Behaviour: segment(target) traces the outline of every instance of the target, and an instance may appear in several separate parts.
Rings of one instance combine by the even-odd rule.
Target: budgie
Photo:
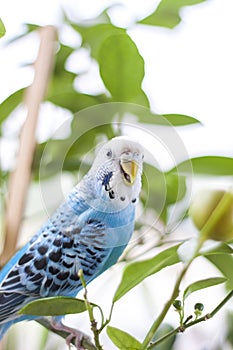
[[[0,274],[0,340],[11,325],[19,321],[34,319],[34,316],[19,315],[18,311],[26,304],[38,298],[56,296],[70,296],[75,297],[82,287],[81,281],[78,276],[78,271],[82,269],[86,283],[91,281],[111,266],[116,263],[129,241],[134,230],[135,210],[141,188],[141,179],[143,163],[143,149],[137,142],[121,137],[117,137],[105,143],[99,151],[89,171],[83,178],[71,191],[64,202],[41,228],[22,249],[15,254],[2,270]]]

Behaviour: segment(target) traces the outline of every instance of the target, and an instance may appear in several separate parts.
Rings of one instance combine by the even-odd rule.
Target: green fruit
[[[173,306],[174,306],[176,310],[180,311],[182,308],[182,304],[180,300],[176,300],[173,302]]]
[[[207,237],[205,238],[221,241],[227,241],[233,238],[233,192],[227,192],[223,190],[213,190],[207,189],[199,192],[194,198],[189,210],[189,214],[193,222],[197,228],[201,231],[207,222],[211,220],[212,224],[207,233]],[[225,197],[225,203],[223,208],[223,201]]]
[[[204,309],[204,305],[201,303],[196,303],[194,307],[194,309],[200,311],[201,313]]]

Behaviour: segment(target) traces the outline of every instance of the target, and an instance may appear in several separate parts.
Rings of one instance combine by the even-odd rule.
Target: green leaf
[[[144,75],[144,61],[139,52],[135,44],[127,34],[122,34],[118,35],[111,35],[104,41],[99,51],[99,57],[100,73],[106,87],[111,94],[114,101],[127,102],[131,102],[133,98],[139,95],[142,91],[141,86]]]
[[[194,5],[205,1],[207,0],[162,0],[159,4],[155,11],[150,15],[139,22],[139,23],[148,25],[159,26],[170,28],[173,28],[180,23],[181,19],[179,12],[182,7],[187,6]]]
[[[84,300],[69,297],[59,296],[57,297],[52,297],[44,298],[33,301],[22,308],[19,312],[20,314],[24,314],[40,316],[58,316],[62,315],[71,314],[81,313],[86,311],[86,306]],[[92,306],[96,306],[94,303]]]
[[[153,113],[152,111],[147,108],[138,108],[138,106],[137,106],[132,105],[127,107],[129,113],[134,114],[137,118],[138,122],[146,124],[151,124],[167,126],[169,127],[174,126],[183,126],[195,124],[201,124],[201,122],[195,118],[193,117],[181,114],[167,114],[161,115]]]
[[[169,173],[165,175],[167,190],[166,200],[167,204],[173,204],[183,199],[186,193],[186,177],[184,176],[179,176],[175,174],[173,174]]]
[[[227,279],[223,277],[213,277],[215,278],[210,278],[197,281],[189,285],[185,290],[183,294],[183,298],[184,300],[192,293],[199,290],[203,289],[220,284],[224,283]]]
[[[4,24],[1,19],[0,17],[0,38],[4,36],[6,32],[6,30]]]
[[[182,126],[194,124],[201,124],[201,122],[195,118],[193,117],[181,114],[163,114],[162,117],[166,119],[171,125],[176,126]]]
[[[101,95],[99,96],[93,96],[86,94],[81,94],[74,90],[59,92],[57,86],[57,92],[54,88],[53,91],[50,91],[54,94],[48,97],[47,100],[63,108],[65,108],[69,110],[74,113],[75,113],[85,108],[87,108],[98,104],[101,103],[107,102],[105,97]],[[58,83],[61,84],[61,81]]]
[[[106,136],[110,139],[117,135],[111,122],[111,117],[112,119],[114,114],[109,103],[105,110],[106,113],[103,117],[102,109],[95,108],[95,113],[93,116],[93,110],[89,109],[86,109],[80,112],[73,118],[72,125],[72,133],[68,138],[60,140],[49,140],[48,142],[38,145],[37,146],[33,164],[33,175],[36,180],[44,179],[56,175],[61,171],[75,171],[73,172],[81,171],[82,174],[86,173],[90,167],[90,162],[89,164],[83,159],[81,157],[94,149],[98,141],[98,137]]]
[[[131,335],[128,333],[119,329],[114,327],[108,326],[107,329],[107,333],[109,337],[116,346],[121,350],[139,350],[141,345],[141,343]]]
[[[232,176],[233,174],[233,158],[228,157],[214,156],[204,156],[202,157],[192,158],[185,161],[177,165],[177,167],[170,170],[169,172],[171,173],[175,171],[179,171],[181,173],[186,172],[187,165],[191,163],[193,170],[194,174],[197,175],[201,175],[224,176]]]
[[[206,255],[205,257],[220,270],[222,274],[226,277],[227,281],[226,285],[229,290],[233,289],[233,273],[232,275],[233,267],[233,256],[229,254],[212,254],[210,255]]]
[[[138,94],[130,98],[129,98],[127,102],[138,106],[138,105],[143,106],[149,108],[150,106],[150,104],[147,96],[143,90],[141,89],[140,89]]]
[[[144,169],[142,179],[142,190],[140,196],[141,200],[145,208],[150,208],[156,211],[157,216],[159,216],[165,223],[167,219],[167,207],[182,200],[186,193],[186,180],[185,176],[180,175],[180,176],[176,173],[164,173],[150,164],[144,163]]]
[[[179,114],[170,114],[158,115],[148,110],[141,114],[137,113],[138,119],[139,122],[149,124],[154,124],[168,126],[183,126],[201,123],[199,121],[193,117]]]
[[[162,211],[166,203],[166,183],[164,173],[155,167],[149,164],[145,163],[143,167],[142,186],[142,190],[140,195],[143,205],[147,208],[151,208],[158,213]]]
[[[72,72],[67,71],[66,68],[66,62],[70,55],[73,53],[74,49],[68,46],[64,45],[61,44],[57,53],[56,56],[55,64],[52,77],[49,83],[49,86],[47,96],[51,96],[62,95],[62,93],[73,92],[74,90],[73,84],[75,77],[76,79],[76,74]]]
[[[54,70],[54,74],[58,76],[58,75],[62,74],[63,75],[66,62],[68,57],[74,52],[74,48],[71,47],[66,45],[60,44],[59,49],[59,50],[56,56],[56,60]],[[74,78],[76,75],[73,73],[69,72],[66,72],[72,74]]]
[[[67,71],[66,68],[66,62],[69,56],[73,53],[74,49],[68,46],[64,45],[60,45],[58,53],[56,55],[56,59],[53,74],[51,79],[50,79],[47,96],[49,101],[53,98],[51,97],[56,97],[61,98],[64,102],[64,98],[62,98],[62,94],[71,94],[75,92],[73,84],[76,77],[76,74],[72,72]],[[72,99],[76,97],[72,95]],[[69,103],[70,101],[70,95],[69,97]]]
[[[132,263],[125,268],[120,284],[117,289],[114,296],[113,301],[114,303],[118,300],[129,291],[145,279],[145,278],[158,272],[162,269],[166,267],[180,262],[180,259],[177,253],[177,250],[180,245],[176,245],[165,250],[160,253],[154,257],[147,260]]]
[[[22,89],[17,91],[11,95],[5,100],[0,104],[0,125],[10,114],[22,101],[24,90],[25,89]]]
[[[74,29],[80,33],[82,37],[82,46],[86,46],[91,49],[90,55],[97,60],[98,60],[99,56],[99,51],[102,44],[107,38],[113,35],[124,34],[125,34],[127,30],[113,26],[111,23],[101,23],[94,25],[90,25],[87,21],[87,23],[83,25],[71,24],[73,28]]]
[[[24,26],[25,29],[24,32],[11,38],[8,42],[8,44],[14,43],[15,42],[26,36],[30,33],[34,31],[39,29],[41,27],[38,25],[29,23],[25,23]]]

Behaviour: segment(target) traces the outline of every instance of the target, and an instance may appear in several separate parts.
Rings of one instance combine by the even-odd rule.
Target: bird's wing
[[[14,314],[24,305],[30,301],[41,297],[61,295],[76,295],[82,286],[78,276],[78,271],[82,269],[87,283],[97,276],[111,253],[111,249],[104,248],[104,239],[106,232],[106,227],[102,222],[95,219],[90,219],[81,227],[77,218],[68,221],[72,225],[60,225],[57,218],[49,221],[27,245],[27,249],[23,250],[17,261],[14,256],[14,261],[10,263],[12,267],[5,276],[0,286],[0,323]],[[60,213],[59,220],[63,220],[64,216]],[[58,229],[59,225],[62,229]]]

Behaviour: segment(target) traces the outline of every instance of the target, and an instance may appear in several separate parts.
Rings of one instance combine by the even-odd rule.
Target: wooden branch
[[[60,331],[53,328],[50,322],[45,318],[40,318],[42,319],[37,320],[37,322],[49,330],[65,339],[67,339],[70,334],[64,331]],[[88,336],[84,336],[81,342],[81,345],[84,349],[89,350],[97,350],[96,346],[90,341]],[[74,345],[75,345],[75,339],[72,339],[71,343]]]
[[[25,97],[25,104],[27,111],[27,116],[21,131],[19,148],[18,153],[15,170],[11,174],[9,182],[9,191],[6,209],[5,230],[5,239],[3,251],[0,257],[0,266],[4,265],[16,250],[16,246],[24,209],[28,186],[29,186],[31,175],[31,169],[36,142],[35,137],[38,116],[40,105],[45,95],[54,59],[56,35],[56,29],[52,26],[47,26],[40,29],[40,45],[38,55],[35,64],[35,70],[34,79],[32,85],[27,89]]]

